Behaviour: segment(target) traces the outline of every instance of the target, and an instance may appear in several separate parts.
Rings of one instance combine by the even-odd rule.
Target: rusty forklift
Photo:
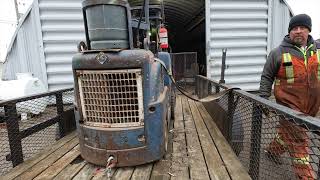
[[[139,12],[139,16],[131,15],[131,9],[127,1],[123,0],[83,0],[82,5],[86,42],[81,42],[78,47],[80,51],[72,58],[72,65],[74,78],[75,100],[75,112],[81,155],[84,159],[93,164],[105,166],[112,160],[113,165],[118,167],[139,165],[161,159],[166,151],[168,139],[168,127],[172,115],[175,99],[171,82],[168,76],[171,71],[171,62],[169,52],[159,52],[157,37],[150,42],[150,29],[158,29],[163,20],[156,17],[159,16],[159,8],[153,8],[156,15],[153,23],[149,22],[149,6],[148,1],[144,0],[144,5],[139,8],[131,8]]]

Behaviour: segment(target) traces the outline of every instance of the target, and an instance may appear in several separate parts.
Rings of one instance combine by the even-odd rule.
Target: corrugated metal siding
[[[277,27],[273,32],[271,28],[272,25],[271,20],[274,24],[279,22],[272,21],[272,19],[287,19],[287,16],[283,17],[277,15],[280,11],[289,8],[282,6],[278,7],[273,4],[271,0],[217,0],[210,0],[207,4],[209,12],[206,16],[211,18],[205,22],[210,23],[207,27],[207,57],[208,67],[207,76],[212,79],[220,80],[221,66],[222,48],[228,48],[226,62],[227,68],[225,71],[225,80],[227,84],[241,88],[245,90],[257,90],[259,87],[260,78],[263,67],[266,60],[268,51],[278,43],[278,38],[282,39],[284,26],[277,25]],[[272,14],[271,10],[276,12],[277,18]],[[279,0],[275,0],[275,4],[280,5]]]
[[[227,64],[229,67],[226,71],[226,82],[231,85],[238,86],[244,89],[257,89],[263,65],[266,59],[267,50],[278,44],[286,30],[285,26],[278,26],[283,22],[288,22],[288,10],[285,4],[278,0],[206,0],[206,13],[207,35],[208,77],[218,80],[220,75],[221,53],[221,48],[228,48],[227,57]],[[85,39],[84,32],[81,5],[82,0],[35,0],[33,7],[29,15],[24,21],[18,32],[14,43],[8,56],[4,69],[4,79],[15,79],[15,72],[32,72],[46,84],[48,85],[49,90],[59,89],[72,86],[73,84],[71,65],[72,56],[76,53],[76,49],[78,42]],[[272,16],[272,24],[268,20],[269,10],[268,1],[273,2],[272,11],[276,14]],[[171,1],[165,1],[165,7],[169,9],[179,5]],[[169,13],[166,18],[173,20],[177,18],[181,18],[179,14]],[[187,8],[195,8],[190,6],[182,6],[188,13]],[[271,26],[276,27],[271,32]]]
[[[272,25],[271,30],[273,32],[272,35],[271,40],[272,38],[271,44],[271,48],[275,48],[275,47],[279,46],[279,45],[283,39],[283,37],[287,34],[288,34],[288,27],[292,14],[289,9],[287,4],[282,0],[274,0],[273,3],[272,21]]]
[[[245,89],[257,89],[258,82],[260,81],[260,74],[266,59],[267,51],[268,21],[268,5],[267,1],[255,0],[211,0],[210,3],[209,48],[208,67],[207,76],[213,79],[220,80],[221,66],[222,48],[227,48],[227,57],[226,64],[228,68],[225,71],[225,79],[227,84]]]
[[[22,72],[32,72],[34,76],[40,78],[46,85],[47,81],[46,76],[46,71],[44,67],[44,62],[40,55],[41,53],[41,46],[42,42],[38,35],[41,31],[37,26],[38,20],[36,12],[31,9],[31,11],[29,10],[24,18],[22,19],[22,23],[16,32],[15,38],[11,44],[12,47],[9,47],[10,52],[8,52],[6,59],[4,63],[3,71],[3,75],[2,79],[7,80],[11,80],[16,79],[15,74]]]
[[[73,86],[72,69],[71,64],[72,56],[76,53],[77,49],[77,44],[81,41],[85,39],[84,34],[83,20],[82,16],[81,5],[82,0],[40,0],[39,4],[41,25],[44,48],[45,59],[47,71],[49,90],[54,90]]]

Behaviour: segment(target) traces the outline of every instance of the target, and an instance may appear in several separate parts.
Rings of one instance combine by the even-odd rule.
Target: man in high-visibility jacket
[[[309,35],[312,26],[311,19],[307,14],[301,14],[293,17],[290,21],[288,29],[289,34],[285,36],[280,46],[272,50],[269,55],[261,77],[260,88],[260,96],[267,98],[270,97],[273,82],[275,82],[274,89],[275,98],[278,103],[314,117],[319,110],[320,102],[320,45],[313,40],[312,36]],[[281,117],[276,136],[266,149],[268,154],[277,157],[287,151],[291,155],[293,170],[300,179],[315,179],[316,177],[311,165],[310,160],[308,143],[309,139],[305,129]]]

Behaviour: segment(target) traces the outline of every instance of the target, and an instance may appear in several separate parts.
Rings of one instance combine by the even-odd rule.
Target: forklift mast
[[[172,103],[172,94],[173,90],[165,72],[163,63],[170,72],[171,68],[170,54],[163,52],[157,52],[157,48],[154,48],[156,55],[150,51],[149,29],[157,28],[159,23],[156,18],[149,21],[149,12],[148,1],[146,0],[142,9],[146,12],[144,23],[140,17],[136,20],[135,9],[131,10],[127,0],[85,0],[82,4],[86,41],[79,44],[80,52],[73,56],[72,63],[75,97],[75,113],[81,156],[90,163],[104,166],[111,163],[117,167],[138,165],[161,159],[166,151],[168,139],[168,128],[173,110]],[[151,14],[158,12],[158,8],[151,8]],[[132,29],[137,28],[138,37],[134,34]],[[139,42],[143,42],[143,49],[138,49],[136,45],[142,46]]]

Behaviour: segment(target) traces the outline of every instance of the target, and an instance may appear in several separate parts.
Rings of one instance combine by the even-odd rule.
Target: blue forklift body
[[[76,115],[81,154],[83,158],[92,163],[100,165],[106,165],[109,156],[113,156],[117,166],[132,166],[142,164],[161,159],[166,151],[167,136],[168,130],[168,122],[170,119],[170,91],[171,87],[164,84],[165,73],[163,68],[159,62],[155,61],[153,55],[150,51],[142,50],[123,50],[116,53],[105,52],[104,56],[108,57],[108,62],[101,64],[97,59],[102,53],[92,53],[92,52],[77,54],[73,59],[73,67],[77,104]],[[109,94],[116,93],[125,93],[122,88],[129,85],[122,84],[123,87],[117,87],[118,84],[112,88],[104,86],[102,82],[103,80],[116,83],[120,79],[113,79],[109,72],[127,72],[128,69],[141,69],[141,76],[137,79],[141,78],[143,99],[137,99],[138,105],[142,100],[143,110],[143,119],[133,126],[125,126],[126,117],[123,117],[123,122],[116,121],[117,117],[111,117],[104,121],[105,117],[93,119],[90,115],[90,108],[99,111],[104,108],[93,108],[97,107],[104,107],[103,101],[107,101],[106,105],[114,101],[121,102],[114,97],[109,96]],[[99,95],[101,87],[114,92],[103,91],[106,97],[100,97],[100,101],[93,101],[90,95],[97,93]],[[122,108],[130,113],[130,107],[122,104],[113,105],[118,108]],[[86,83],[98,88],[88,88],[84,86]],[[88,74],[95,74],[95,78],[91,78]],[[125,95],[119,98],[126,98]],[[104,112],[106,114],[113,112]],[[119,89],[111,89],[115,87]]]
[[[113,164],[118,167],[138,165],[161,159],[166,151],[168,136],[168,121],[170,120],[172,92],[171,83],[161,63],[155,59],[154,55],[151,51],[142,49],[134,49],[134,44],[140,44],[133,42],[134,36],[132,30],[130,7],[126,0],[84,0],[82,4],[86,39],[86,43],[80,42],[78,48],[80,52],[73,57],[72,64],[74,78],[76,102],[75,109],[81,156],[90,163],[106,166],[111,158]],[[170,54],[160,52],[158,57],[165,62],[167,68],[171,69]],[[149,21],[148,5],[146,3],[145,14],[146,25],[150,26]],[[143,39],[143,36],[137,36],[136,41]],[[149,49],[147,43],[145,48]]]
[[[170,54],[167,52],[158,52],[158,56],[161,61],[163,61],[166,66],[166,67],[168,70],[168,71],[172,73],[172,63]],[[171,87],[172,82],[168,74],[165,74],[164,83],[165,86]]]

